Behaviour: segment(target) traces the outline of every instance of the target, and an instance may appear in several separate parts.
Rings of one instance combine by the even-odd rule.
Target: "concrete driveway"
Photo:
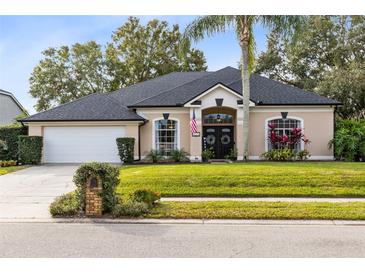
[[[50,218],[49,209],[49,205],[54,199],[56,197],[67,192],[71,191],[75,188],[72,179],[74,173],[78,166],[79,165],[44,165],[27,168],[10,174],[0,176],[0,219],[35,218]]]

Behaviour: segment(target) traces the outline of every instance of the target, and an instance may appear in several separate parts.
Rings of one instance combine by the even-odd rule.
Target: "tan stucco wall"
[[[237,104],[237,100],[243,99],[242,97],[235,93],[222,86],[218,85],[218,86],[212,88],[193,100],[191,101],[200,100],[201,102],[201,106],[197,107],[189,103],[185,105],[190,107],[190,120],[192,117],[192,109],[195,109],[196,118],[199,131],[201,135],[203,134],[202,123],[202,112],[207,113],[211,110],[217,111],[216,98],[223,98],[222,107],[232,111],[236,119],[234,124],[235,128],[235,138],[236,146],[239,155],[243,155],[242,136],[242,121],[243,115],[242,108]],[[202,136],[198,137],[190,137],[191,146],[190,153],[192,160],[195,160],[201,156],[202,148],[202,143],[201,145]]]
[[[329,107],[304,107],[251,107],[250,112],[249,154],[253,158],[260,156],[265,150],[265,120],[272,117],[280,117],[282,112],[288,112],[288,118],[293,117],[304,119],[304,134],[310,139],[311,143],[307,148],[313,156],[327,157],[328,160],[333,154],[332,150],[329,150],[327,145],[329,140],[333,139],[333,109]],[[178,108],[140,109],[136,111],[149,121],[140,128],[141,148],[141,155],[144,156],[153,148],[153,120],[163,118],[163,113],[169,113],[169,118],[179,120],[179,141],[180,147],[194,157],[201,155],[201,137],[191,137],[190,124],[192,113],[192,108]],[[135,148],[135,158],[138,158],[138,124],[135,122],[61,122],[53,123],[47,122],[29,123],[29,135],[43,136],[44,126],[100,126],[121,125],[125,126],[126,137],[133,137],[136,139]],[[240,156],[242,152],[241,144],[242,140],[242,109],[237,106],[237,119],[235,127],[236,137],[236,144]],[[201,116],[201,107],[195,107],[195,113],[198,125],[198,129],[202,135]]]
[[[179,139],[180,149],[183,149],[190,154],[190,124],[189,109],[181,108],[172,109],[170,108],[162,109],[164,108],[158,109],[141,109],[136,112],[143,117],[149,121],[140,128],[141,140],[141,155],[146,156],[149,151],[154,148],[153,144],[153,126],[154,120],[159,119],[163,119],[163,113],[169,113],[169,119],[178,119],[178,125]]]
[[[28,128],[28,134],[31,136],[43,136],[43,126],[38,125],[34,125],[30,124]]]
[[[288,118],[295,117],[303,119],[304,123],[304,133],[311,143],[305,148],[309,150],[312,156],[333,156],[333,151],[328,148],[328,143],[333,137],[333,108],[303,108],[301,112],[295,109],[281,108],[261,108],[260,111],[268,111],[266,112],[256,112],[254,111],[260,108],[256,108],[250,112],[250,121],[249,144],[249,156],[260,156],[265,150],[265,120],[272,117],[280,117],[282,112],[288,112]]]

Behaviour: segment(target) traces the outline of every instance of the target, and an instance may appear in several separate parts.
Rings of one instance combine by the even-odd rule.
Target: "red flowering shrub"
[[[294,128],[290,131],[290,135],[289,136],[285,134],[281,136],[277,133],[276,129],[276,125],[272,123],[268,125],[268,138],[271,144],[272,148],[294,148],[296,144],[297,144],[301,141],[302,141],[306,144],[310,143],[309,139],[305,137],[305,136],[300,128]]]

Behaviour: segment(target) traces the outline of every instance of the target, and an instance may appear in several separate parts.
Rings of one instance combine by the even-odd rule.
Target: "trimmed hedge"
[[[43,137],[39,136],[20,136],[19,135],[18,140],[19,162],[23,164],[40,164],[41,162],[42,155],[43,141]]]
[[[135,139],[133,138],[127,137],[123,137],[121,138],[117,138],[116,141],[120,158],[123,163],[133,163],[134,159],[134,149]]]
[[[28,128],[26,127],[12,126],[8,126],[4,127],[0,127],[0,140],[6,141],[5,142],[8,148],[5,150],[0,150],[0,160],[17,160],[18,158],[18,137],[21,135],[26,135],[28,132]]]
[[[73,178],[73,182],[74,182],[77,188],[76,193],[77,197],[83,211],[85,210],[85,197],[86,185],[87,179],[91,176],[97,176],[101,180],[103,188],[102,197],[102,201],[103,213],[112,212],[113,209],[118,202],[118,197],[115,193],[115,189],[119,181],[119,168],[106,163],[91,162],[81,165],[77,170]]]

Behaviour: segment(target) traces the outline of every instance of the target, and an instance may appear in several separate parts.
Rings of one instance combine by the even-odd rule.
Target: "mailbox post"
[[[87,181],[86,186],[86,193],[85,197],[86,209],[86,216],[93,217],[101,217],[102,215],[102,199],[101,195],[102,191],[102,184],[100,178],[99,178],[95,176],[90,176]]]

